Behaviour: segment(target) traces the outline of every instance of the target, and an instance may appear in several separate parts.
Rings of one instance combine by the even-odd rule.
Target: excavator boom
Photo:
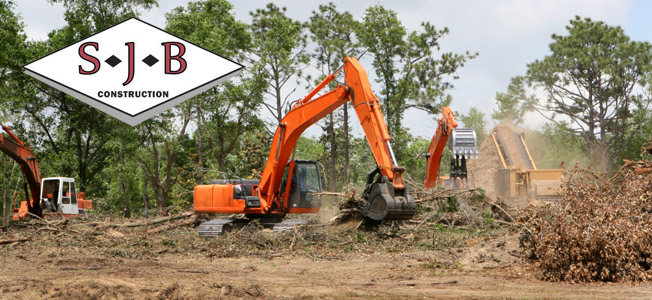
[[[0,151],[4,153],[18,163],[25,179],[25,193],[27,206],[29,212],[38,216],[42,216],[40,206],[40,200],[39,196],[40,192],[40,182],[41,178],[37,160],[34,154],[30,148],[26,143],[19,139],[8,126],[0,124],[2,128],[8,135],[9,139],[0,133]],[[28,184],[31,197],[31,202],[28,197],[27,188]]]
[[[345,103],[351,101],[377,163],[377,169],[370,174],[364,196],[368,202],[361,209],[363,214],[375,220],[397,217],[402,219],[413,215],[415,211],[414,202],[408,193],[407,187],[403,184],[402,175],[405,169],[397,165],[392,153],[389,134],[381,112],[378,100],[372,93],[370,83],[366,72],[355,58],[346,57],[344,61],[344,65],[333,74],[329,74],[319,85],[304,98],[296,103],[279,123],[274,135],[270,152],[260,182],[246,185],[244,195],[234,192],[238,185],[236,180],[222,184],[200,185],[195,187],[194,198],[195,211],[215,213],[244,213],[251,216],[263,216],[278,215],[283,216],[287,213],[317,213],[320,207],[298,205],[289,198],[289,191],[295,179],[294,175],[300,176],[303,171],[295,167],[290,158],[298,139],[307,128]],[[343,69],[345,73],[345,85],[339,85],[333,90],[313,99],[314,96],[334,79],[336,74]],[[293,174],[294,169],[302,171],[298,174]],[[286,192],[280,192],[284,186]],[[289,175],[284,175],[287,168]],[[299,183],[304,184],[300,177]]]

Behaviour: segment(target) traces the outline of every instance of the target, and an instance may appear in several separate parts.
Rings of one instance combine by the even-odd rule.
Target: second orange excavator
[[[346,57],[343,66],[334,73],[330,74],[304,98],[296,102],[291,109],[279,123],[274,136],[267,162],[259,180],[249,180],[233,179],[212,182],[212,184],[196,186],[194,190],[194,208],[196,212],[215,213],[246,214],[247,220],[260,219],[263,224],[271,224],[276,228],[284,228],[282,220],[288,213],[317,213],[320,209],[321,203],[315,193],[321,192],[322,185],[317,162],[306,160],[289,160],[299,137],[307,128],[350,100],[357,115],[377,164],[376,168],[368,174],[363,197],[366,201],[359,209],[362,215],[376,221],[410,219],[416,211],[415,203],[401,177],[406,168],[398,166],[390,142],[391,138],[381,111],[380,103],[374,95],[366,72],[356,58]],[[213,236],[221,233],[234,223],[233,219],[217,219],[200,225],[200,236]],[[345,74],[345,83],[322,95],[313,99],[316,94],[332,81],[342,69]]]
[[[426,154],[427,161],[424,185],[427,188],[433,188],[439,184],[456,189],[462,189],[467,177],[467,172],[466,163],[467,159],[478,157],[478,151],[476,134],[473,129],[469,129],[457,128],[458,124],[455,119],[452,110],[448,107],[442,107],[442,116],[438,123],[438,127],[435,134],[432,139]],[[439,177],[439,169],[444,150],[448,143],[452,153],[450,164],[450,176],[446,177]]]
[[[40,170],[37,159],[31,148],[24,142],[7,126],[0,124],[0,128],[4,130],[9,138],[0,133],[0,151],[8,156],[16,162],[20,167],[23,174],[24,190],[25,200],[20,201],[20,206],[16,205],[13,211],[13,220],[20,220],[29,217],[30,214],[39,217],[43,217],[45,213],[55,212],[60,213],[67,217],[76,217],[92,211],[92,201],[84,199],[84,192],[77,193],[75,186],[75,179],[66,177],[57,177],[41,178]]]

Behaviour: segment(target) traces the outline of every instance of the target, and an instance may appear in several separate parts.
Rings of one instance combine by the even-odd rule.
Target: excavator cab
[[[320,196],[314,194],[322,192],[322,182],[317,162],[312,160],[294,160],[289,162],[284,177],[281,190],[281,195],[288,195],[284,197],[288,202],[289,213],[302,213],[317,212],[321,205],[321,201]],[[287,178],[289,174],[291,178],[288,191],[288,183]],[[290,172],[290,167],[293,170]]]
[[[54,212],[60,212],[64,214],[74,215],[79,214],[79,208],[75,184],[75,180],[73,178],[59,177],[52,177],[48,178],[43,178],[41,186],[41,201],[46,205],[44,206]]]

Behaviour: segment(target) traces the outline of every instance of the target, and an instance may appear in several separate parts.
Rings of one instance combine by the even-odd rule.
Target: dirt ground
[[[523,257],[519,244],[519,232],[504,227],[478,228],[470,224],[448,229],[440,225],[408,223],[384,225],[370,229],[354,220],[340,225],[311,224],[293,232],[275,233],[249,228],[211,240],[199,239],[195,228],[188,226],[175,228],[158,233],[147,233],[153,226],[132,227],[110,226],[116,220],[77,220],[57,225],[24,224],[0,234],[0,240],[27,240],[0,245],[0,299],[626,299],[652,299],[652,284],[574,284],[543,282],[539,271]]]

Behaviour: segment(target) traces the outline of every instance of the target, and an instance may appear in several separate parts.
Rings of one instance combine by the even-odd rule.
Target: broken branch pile
[[[621,168],[616,176],[608,179],[585,170],[575,169],[568,173],[563,188],[563,194],[559,204],[537,210],[526,223],[532,232],[532,238],[526,244],[547,280],[578,282],[607,281],[612,282],[635,281],[646,281],[652,279],[652,178],[640,171],[647,166],[629,164],[628,168]]]

